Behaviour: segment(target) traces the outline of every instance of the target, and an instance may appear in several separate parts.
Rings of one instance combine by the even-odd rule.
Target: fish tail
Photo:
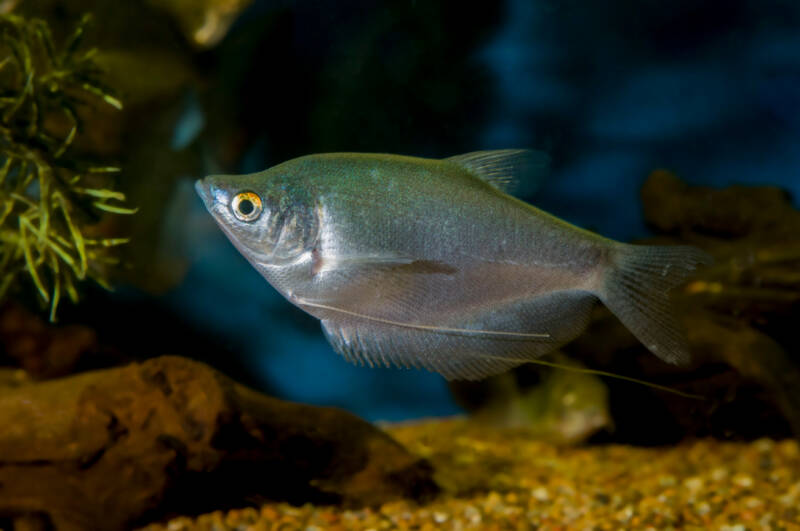
[[[689,364],[690,358],[686,334],[674,311],[669,299],[669,291],[683,282],[697,266],[712,262],[710,255],[696,248],[688,246],[651,246],[619,244],[612,253],[610,266],[602,287],[598,294],[605,304],[636,337],[653,353],[666,362],[679,365]]]

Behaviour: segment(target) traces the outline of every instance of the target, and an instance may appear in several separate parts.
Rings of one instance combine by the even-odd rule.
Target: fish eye
[[[263,209],[261,198],[256,194],[252,192],[241,192],[233,197],[230,207],[233,214],[239,221],[250,222],[255,221],[260,215]]]

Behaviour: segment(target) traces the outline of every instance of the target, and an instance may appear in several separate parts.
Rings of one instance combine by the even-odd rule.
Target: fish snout
[[[208,210],[212,208],[216,202],[226,202],[226,194],[223,189],[215,185],[213,176],[208,176],[204,178],[198,179],[195,183],[195,189],[197,193],[203,201]]]
[[[194,187],[197,193],[206,205],[208,207],[210,197],[212,197],[210,191],[210,184],[206,178],[196,180]]]

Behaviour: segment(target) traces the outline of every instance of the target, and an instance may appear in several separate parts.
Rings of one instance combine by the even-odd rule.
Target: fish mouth
[[[229,193],[224,187],[219,186],[220,180],[220,176],[211,175],[195,181],[195,189],[209,211],[213,213],[214,209],[218,208],[222,205],[228,205],[230,200]]]
[[[211,186],[206,177],[202,179],[198,179],[195,183],[195,189],[198,194],[204,203],[206,207],[210,209],[213,203],[213,197],[211,191]]]

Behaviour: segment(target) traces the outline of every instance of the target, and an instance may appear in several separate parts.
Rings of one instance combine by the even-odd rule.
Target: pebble
[[[738,474],[733,479],[733,483],[738,486],[744,489],[750,489],[753,485],[753,480],[750,476],[742,474]]]
[[[684,480],[683,484],[688,490],[692,492],[696,492],[702,489],[704,483],[701,477],[691,477]]]
[[[550,496],[548,490],[544,487],[538,487],[532,491],[533,498],[541,502],[547,501]]]
[[[723,467],[716,467],[711,473],[711,478],[713,481],[720,482],[724,480],[728,477],[729,473],[727,469]]]
[[[332,506],[293,506],[280,502],[222,513],[218,511],[192,518],[181,517],[145,528],[149,531],[219,530],[224,531],[321,530],[380,530],[390,529],[430,531],[441,529],[539,529],[546,530],[589,529],[716,529],[734,531],[765,529],[800,530],[797,506],[800,501],[800,448],[795,440],[776,441],[762,439],[749,443],[697,440],[662,448],[642,448],[623,446],[558,447],[537,441],[523,429],[497,429],[459,419],[384,427],[400,443],[431,462],[444,489],[443,495],[422,506],[404,499],[373,508],[348,509]],[[770,466],[764,467],[764,457],[769,458]]]

